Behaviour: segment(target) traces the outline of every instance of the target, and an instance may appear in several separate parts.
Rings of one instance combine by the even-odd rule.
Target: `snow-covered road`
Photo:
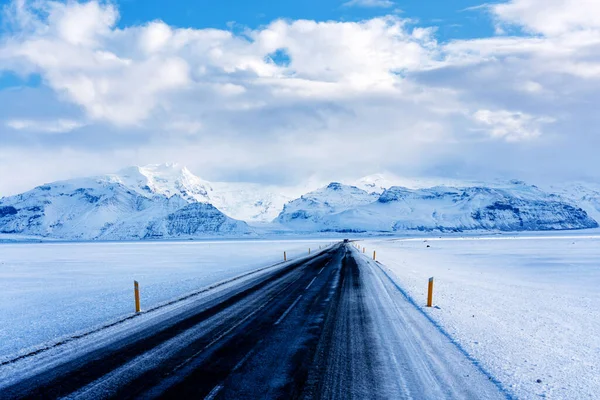
[[[314,398],[345,399],[400,398],[433,399],[447,398],[488,399],[506,398],[507,394],[495,380],[483,371],[400,292],[377,264],[368,260],[349,245],[338,244],[321,252],[252,274],[155,313],[141,316],[138,321],[128,321],[86,337],[0,367],[0,390],[6,398],[36,397],[103,398],[165,397],[192,398]]]

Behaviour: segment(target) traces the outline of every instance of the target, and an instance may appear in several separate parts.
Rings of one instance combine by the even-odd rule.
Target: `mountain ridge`
[[[112,174],[88,178],[79,178],[42,185],[22,194],[0,199],[0,233],[21,234],[73,240],[117,240],[157,238],[177,238],[191,236],[230,234],[235,230],[238,235],[249,234],[253,231],[245,222],[235,220],[222,213],[209,203],[200,201],[203,188],[193,178],[188,183],[192,186],[187,186],[176,180],[172,183],[167,179],[159,180],[164,186],[152,188],[149,184],[155,182],[142,173],[137,175],[134,170],[129,170],[130,174],[118,175]],[[172,221],[178,217],[182,210],[187,210],[190,226],[173,225]],[[202,204],[206,207],[188,207],[192,204]]]
[[[340,211],[330,210],[323,211],[322,203],[327,203],[326,199],[313,199],[292,210],[284,208],[277,221],[300,230],[313,231],[358,232],[388,232],[419,231],[458,232],[474,230],[519,231],[567,230],[597,228],[599,224],[580,207],[555,194],[544,192],[535,186],[519,181],[512,181],[504,187],[484,187],[480,186],[462,187],[440,186],[422,189],[412,189],[396,186],[387,189],[373,202],[366,204],[358,204]]]
[[[255,235],[260,232],[344,232],[463,231],[476,230],[501,231],[583,229],[598,227],[595,218],[600,217],[600,190],[593,186],[551,187],[552,193],[517,180],[488,184],[446,180],[457,186],[450,186],[441,179],[416,179],[402,178],[389,174],[374,174],[352,181],[333,182],[317,188],[312,185],[280,187],[248,183],[224,182],[210,182],[198,177],[179,163],[128,167],[111,174],[53,182],[14,196],[0,198],[0,233],[29,235],[72,240],[113,240]],[[398,186],[399,182],[412,187]]]

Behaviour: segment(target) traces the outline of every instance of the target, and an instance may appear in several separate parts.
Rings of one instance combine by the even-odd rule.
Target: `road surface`
[[[58,398],[87,399],[112,398],[301,399],[500,399],[508,396],[416,307],[404,297],[376,263],[368,260],[350,245],[340,243],[304,259],[290,262],[231,284],[212,295],[203,297],[149,320],[137,327],[111,336],[109,329],[95,339],[91,337],[70,343],[67,350],[58,348],[0,367],[24,374],[0,388],[0,398]]]

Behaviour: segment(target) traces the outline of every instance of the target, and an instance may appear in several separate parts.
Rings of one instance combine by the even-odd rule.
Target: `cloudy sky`
[[[475,0],[314,0],[292,1],[252,0],[140,0],[94,1],[0,0],[2,8],[0,39],[0,196],[12,194],[48,181],[115,171],[125,166],[178,161],[204,179],[296,184],[311,177],[342,179],[386,171],[406,176],[437,176],[467,179],[521,178],[529,181],[600,180],[600,138],[598,134],[600,91],[600,2],[596,0],[515,0],[482,4]]]

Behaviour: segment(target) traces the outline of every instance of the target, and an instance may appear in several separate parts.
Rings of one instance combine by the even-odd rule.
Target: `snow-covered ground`
[[[0,360],[58,338],[91,328],[132,313],[134,309],[133,292],[133,279],[139,281],[142,309],[147,309],[212,284],[283,260],[283,251],[287,252],[288,260],[308,254],[308,247],[314,249],[327,245],[328,240],[307,240],[269,241],[204,241],[160,242],[124,242],[74,243],[70,242],[48,243],[0,243]]]
[[[377,250],[377,258],[405,292],[470,354],[490,373],[518,398],[591,399],[600,397],[600,273],[600,236],[562,236],[508,238],[470,238],[371,240],[359,243],[367,248],[367,256],[371,257],[373,249]],[[428,279],[435,276],[434,308],[425,308]]]

